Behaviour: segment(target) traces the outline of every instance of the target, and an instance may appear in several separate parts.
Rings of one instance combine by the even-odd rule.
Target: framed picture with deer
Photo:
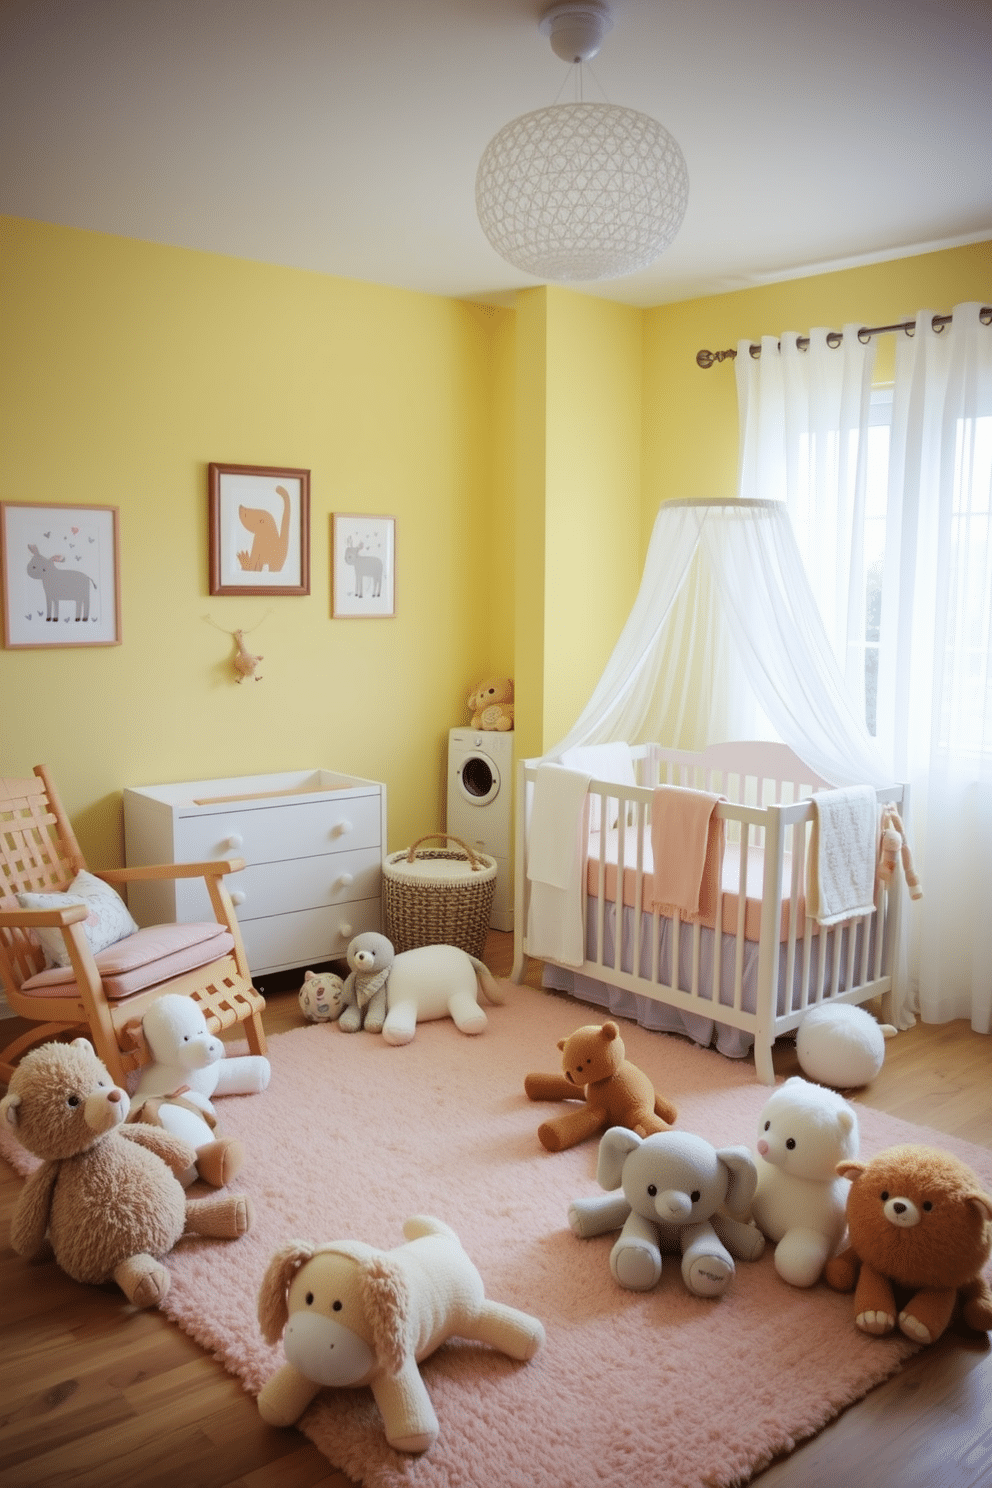
[[[395,613],[395,519],[391,517],[336,512],[332,517],[332,616],[356,618],[393,617]]]
[[[6,648],[118,645],[121,641],[119,510],[115,507],[0,503],[0,576],[2,580],[3,637]]]
[[[217,595],[278,595],[301,596],[310,594],[309,554],[310,471],[302,469],[209,463],[209,543],[210,593]]]

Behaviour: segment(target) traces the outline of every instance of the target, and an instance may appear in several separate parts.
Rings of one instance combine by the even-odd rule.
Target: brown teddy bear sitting
[[[525,1091],[531,1100],[584,1100],[584,1107],[544,1122],[538,1128],[539,1141],[549,1152],[561,1151],[613,1126],[623,1126],[643,1137],[666,1130],[677,1119],[677,1107],[656,1093],[649,1078],[625,1057],[625,1049],[617,1023],[611,1021],[601,1025],[584,1025],[556,1045],[562,1052],[563,1075],[532,1073],[525,1077]]]
[[[992,1328],[992,1291],[981,1273],[992,1252],[992,1198],[984,1192],[975,1173],[951,1154],[923,1145],[902,1145],[883,1150],[869,1162],[847,1160],[837,1165],[838,1176],[852,1180],[847,1202],[849,1248],[827,1262],[824,1274],[829,1285],[840,1292],[855,1289],[855,1322],[867,1334],[885,1335],[897,1326],[912,1341],[929,1345],[944,1333],[960,1299],[964,1323],[978,1333]],[[897,1291],[903,1294],[901,1310],[896,1300]]]
[[[514,681],[509,678],[490,678],[481,682],[467,700],[467,705],[472,711],[471,728],[490,731],[512,731],[514,727]]]
[[[30,1258],[43,1254],[47,1237],[57,1263],[74,1280],[97,1285],[114,1279],[131,1303],[142,1308],[159,1304],[169,1290],[170,1274],[157,1258],[169,1252],[184,1233],[232,1239],[242,1235],[252,1223],[248,1197],[221,1195],[188,1201],[178,1177],[196,1160],[194,1148],[159,1127],[125,1124],[130,1097],[115,1084],[87,1040],[79,1037],[70,1044],[52,1042],[31,1051],[16,1067],[0,1112],[24,1147],[43,1161],[25,1182],[12,1217],[11,1244],[17,1254]]]

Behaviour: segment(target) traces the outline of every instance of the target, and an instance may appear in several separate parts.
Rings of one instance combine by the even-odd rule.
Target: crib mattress
[[[742,888],[745,902],[745,939],[756,942],[760,939],[764,864],[764,848],[750,844],[746,856],[746,878],[743,872],[740,843],[728,842],[725,846],[722,879],[720,910],[723,933],[737,934]],[[619,831],[614,827],[606,832],[605,863],[600,861],[604,851],[601,831],[590,832],[586,872],[587,893],[594,898],[599,898],[601,869],[605,869],[604,899],[616,904],[618,896]],[[632,829],[624,833],[624,864],[621,901],[627,906],[636,906],[638,835]],[[653,900],[653,863],[650,834],[644,833],[642,848],[641,908],[650,912]],[[779,920],[779,940],[788,939],[790,927],[792,867],[791,854],[786,851],[783,861],[783,895]],[[796,902],[797,937],[803,937],[806,928],[805,895],[800,892]],[[704,928],[715,929],[715,916],[701,920]],[[815,935],[819,928],[814,920],[812,930]]]

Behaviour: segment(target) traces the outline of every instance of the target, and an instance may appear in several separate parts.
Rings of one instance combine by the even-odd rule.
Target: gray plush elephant
[[[735,1272],[734,1259],[756,1260],[764,1249],[764,1237],[756,1227],[731,1216],[748,1211],[755,1192],[757,1177],[755,1161],[747,1146],[735,1146],[718,1150],[703,1138],[674,1129],[643,1138],[623,1127],[612,1127],[600,1141],[597,1178],[606,1195],[573,1201],[569,1208],[569,1226],[582,1239],[622,1228],[610,1256],[611,1271],[618,1284],[630,1290],[650,1290],[660,1278],[663,1252],[682,1253],[682,1277],[689,1291],[700,1297],[722,1296]]]

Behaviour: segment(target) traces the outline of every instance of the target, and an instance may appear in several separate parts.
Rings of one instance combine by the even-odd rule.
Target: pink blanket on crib
[[[717,913],[722,876],[725,839],[725,822],[716,814],[716,807],[725,798],[717,794],[664,784],[653,791],[651,833],[654,870],[650,908],[656,912],[690,921],[713,921]]]

